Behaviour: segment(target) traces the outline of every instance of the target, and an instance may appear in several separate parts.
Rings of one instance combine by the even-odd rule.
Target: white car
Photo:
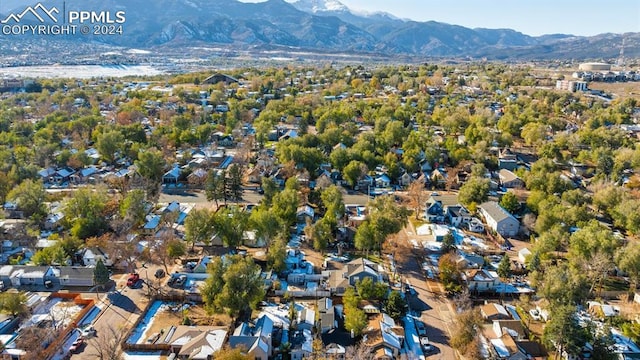
[[[536,309],[532,309],[528,311],[530,312],[529,313],[534,320],[539,321],[541,320],[541,316],[539,311]]]

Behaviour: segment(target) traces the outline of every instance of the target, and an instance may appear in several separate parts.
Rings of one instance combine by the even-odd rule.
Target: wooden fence
[[[95,301],[92,299],[83,299],[79,293],[68,293],[56,292],[51,294],[51,298],[60,298],[66,300],[71,300],[78,305],[84,305],[84,307],[75,318],[56,338],[47,348],[45,354],[45,359],[51,358],[57,350],[61,349],[68,336],[73,330],[77,328],[79,321],[91,311],[95,305]]]

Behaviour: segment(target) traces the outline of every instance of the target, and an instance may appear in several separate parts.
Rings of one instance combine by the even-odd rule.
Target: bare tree
[[[125,339],[127,332],[120,327],[113,324],[110,324],[105,330],[101,331],[93,338],[88,341],[95,347],[96,357],[101,360],[122,360],[123,351],[121,347],[121,344]]]
[[[414,209],[416,219],[419,219],[421,212],[422,207],[425,203],[427,199],[427,194],[425,190],[424,183],[424,176],[421,176],[419,179],[411,183],[408,188],[408,192],[409,202],[410,206]]]
[[[366,345],[361,341],[354,345],[346,347],[345,359],[360,360],[372,360],[375,358],[375,354],[372,350],[372,348]]]
[[[26,353],[24,358],[29,359],[42,359],[46,358],[47,350],[45,345],[50,343],[53,339],[51,332],[47,329],[38,327],[34,325],[23,329],[20,333],[15,342],[17,348],[24,349]]]

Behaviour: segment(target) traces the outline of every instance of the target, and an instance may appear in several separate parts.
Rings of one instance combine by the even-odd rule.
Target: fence
[[[77,327],[79,321],[91,311],[95,305],[95,301],[92,299],[83,299],[79,293],[61,293],[57,292],[51,294],[51,298],[55,298],[55,297],[67,300],[73,300],[74,303],[78,305],[84,305],[84,308],[80,311],[76,317],[58,336],[47,348],[45,354],[45,359],[51,358],[57,350],[61,348],[68,335]]]
[[[154,301],[158,300],[163,301],[183,301],[185,296],[176,294],[172,294],[165,296],[155,296],[151,298],[142,312],[131,328],[121,342],[121,346],[124,351],[132,350],[135,351],[147,351],[145,352],[154,351],[170,351],[170,344],[132,344],[127,341],[131,336],[133,331],[135,331],[139,324],[144,318],[144,316],[147,312]]]

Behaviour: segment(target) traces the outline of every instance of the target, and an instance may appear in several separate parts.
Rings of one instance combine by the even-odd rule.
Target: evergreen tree
[[[94,270],[94,281],[96,285],[100,285],[102,287],[107,284],[110,280],[109,272],[107,268],[104,264],[102,260],[103,259],[99,259]]]

